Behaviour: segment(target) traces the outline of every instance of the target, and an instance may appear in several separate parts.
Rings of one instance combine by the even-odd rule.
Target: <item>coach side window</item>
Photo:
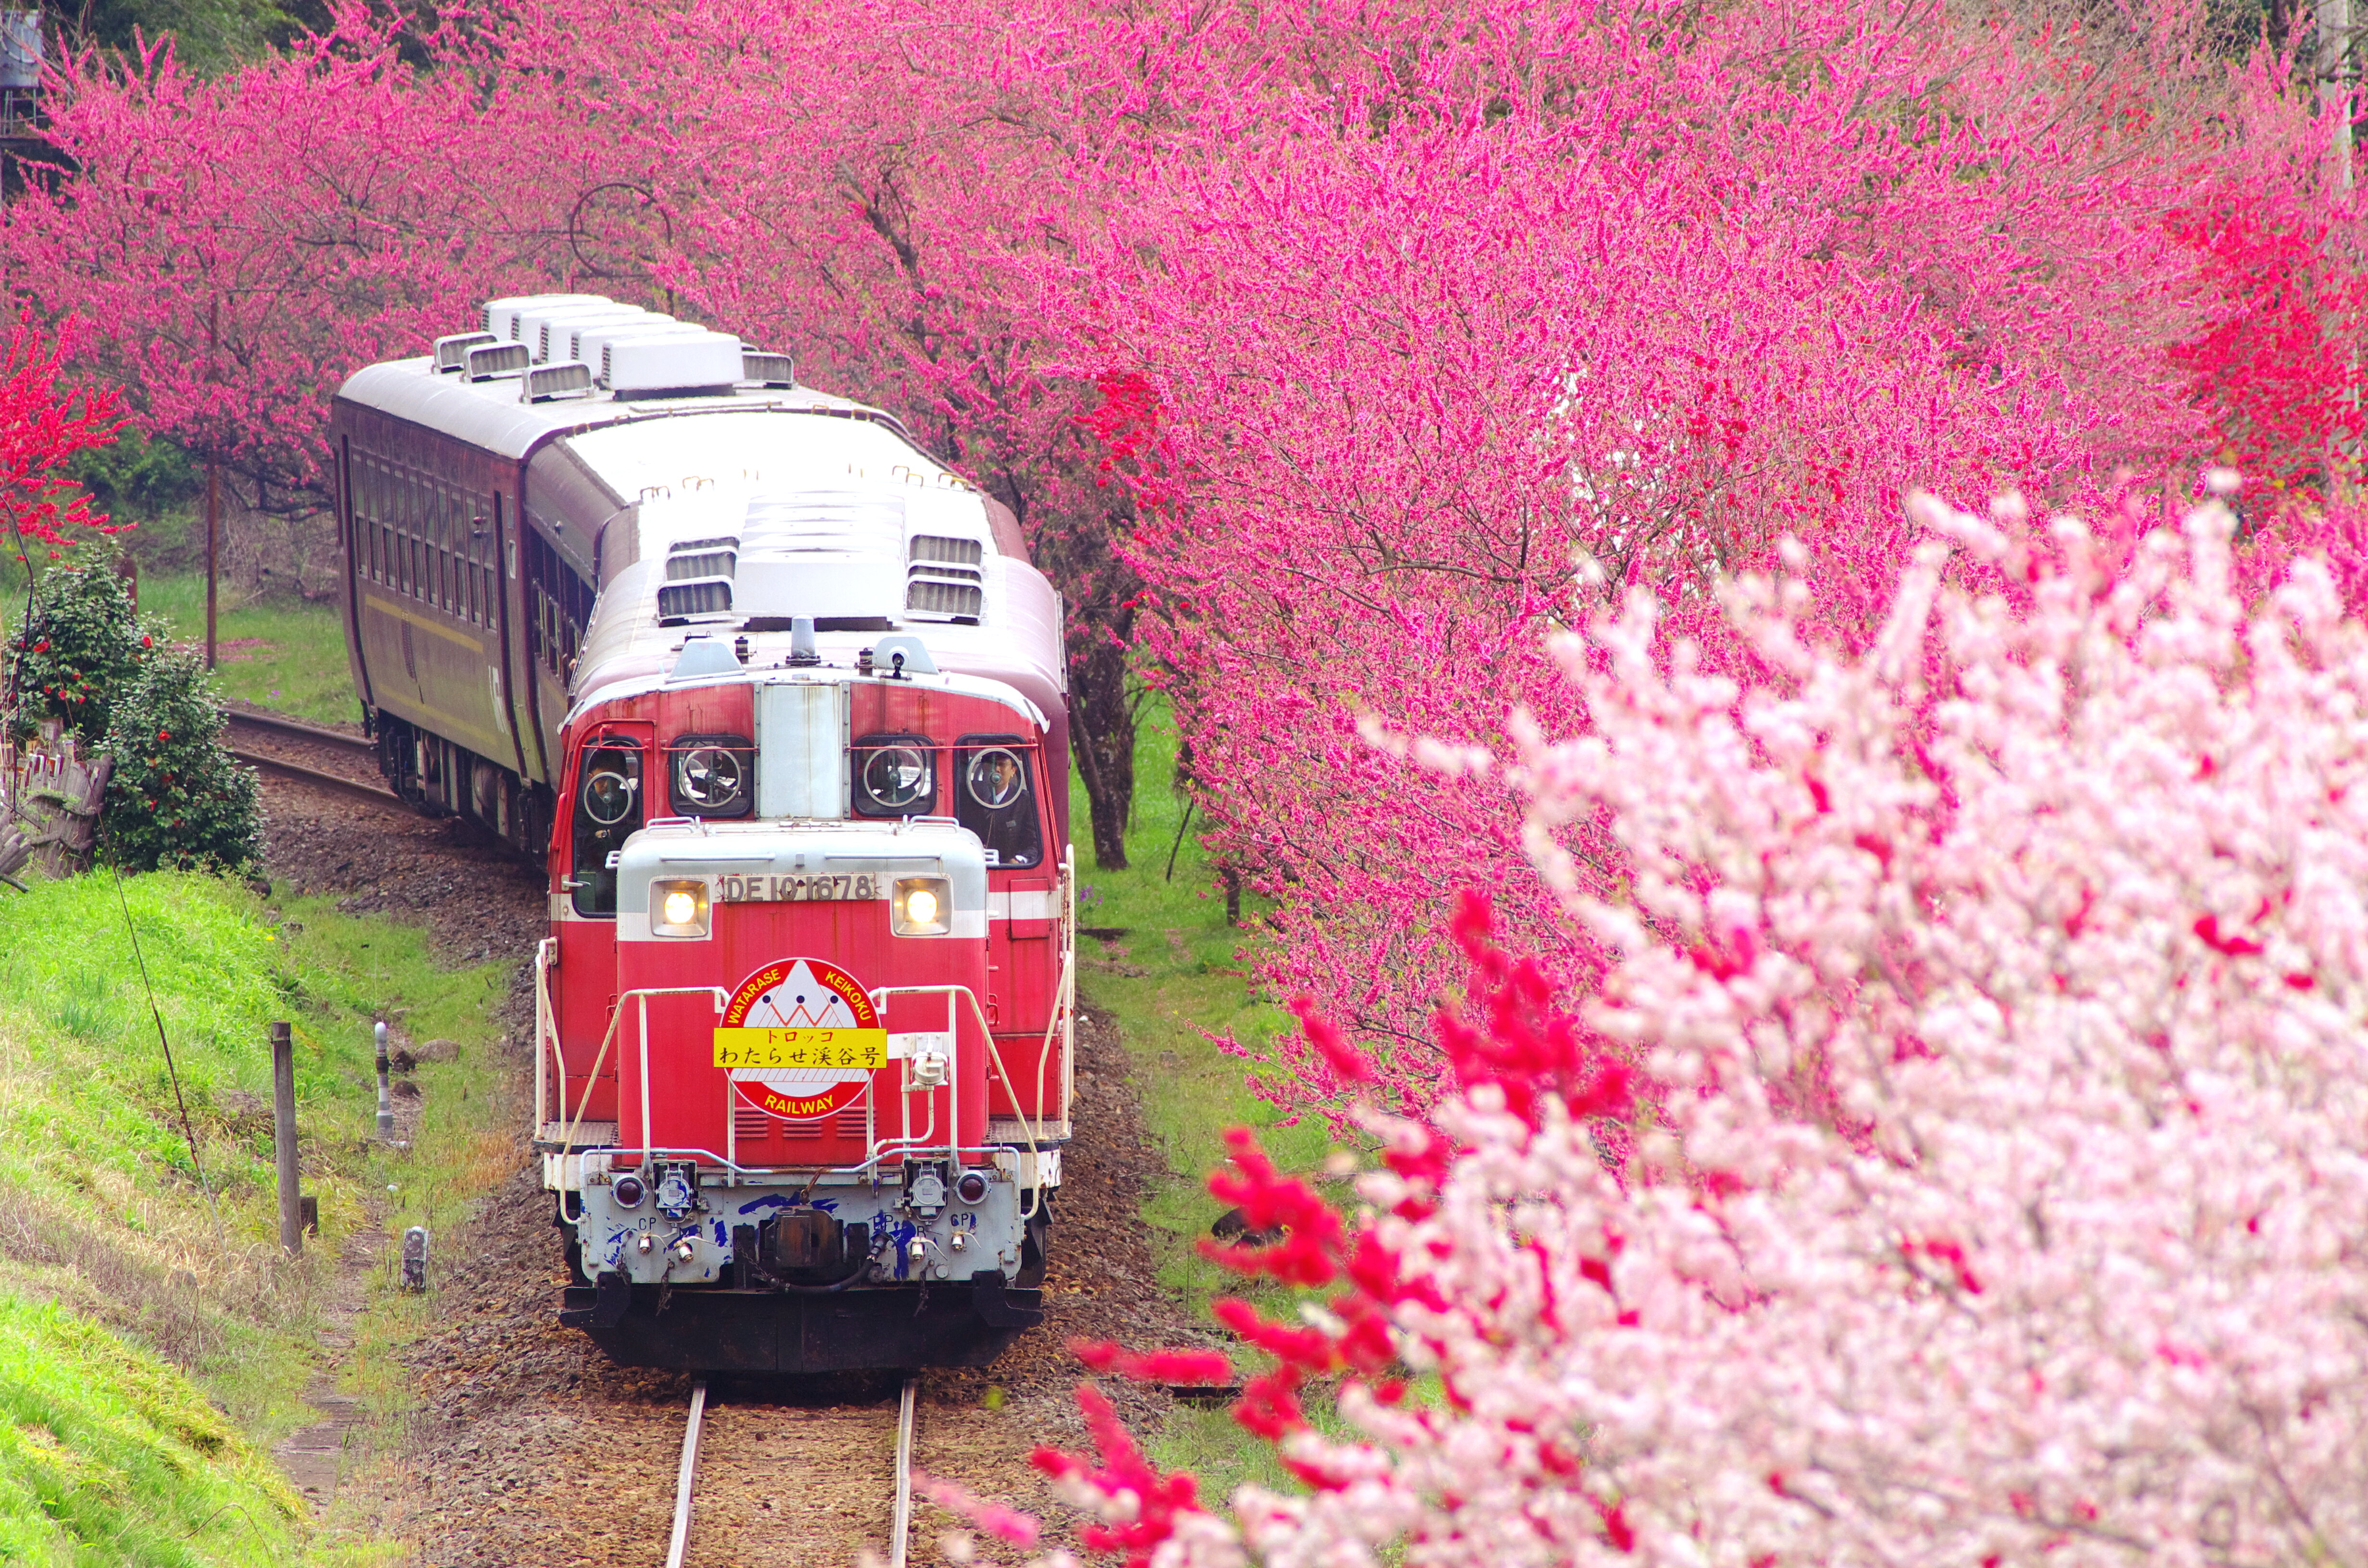
[[[607,736],[587,744],[579,766],[574,807],[573,869],[570,888],[576,914],[588,916],[613,916],[616,909],[617,876],[613,857],[643,820],[643,760],[639,744]]]

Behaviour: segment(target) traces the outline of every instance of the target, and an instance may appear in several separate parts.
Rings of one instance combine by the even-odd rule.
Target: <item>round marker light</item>
[[[988,1192],[988,1182],[985,1176],[973,1170],[962,1175],[956,1183],[956,1193],[964,1203],[974,1205],[982,1201]]]
[[[612,1199],[619,1207],[626,1209],[637,1208],[646,1197],[646,1186],[639,1176],[631,1174],[618,1176],[612,1187]]]
[[[698,900],[694,894],[687,891],[678,890],[666,894],[663,903],[663,917],[669,925],[687,926],[695,922],[698,912]]]

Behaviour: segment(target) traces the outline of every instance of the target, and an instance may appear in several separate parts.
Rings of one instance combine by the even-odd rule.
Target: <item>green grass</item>
[[[1087,1002],[1117,1017],[1151,1134],[1166,1165],[1144,1205],[1159,1243],[1162,1283],[1198,1301],[1227,1278],[1198,1256],[1193,1244],[1224,1207],[1207,1194],[1204,1178],[1224,1157],[1223,1132],[1235,1124],[1258,1128],[1269,1150],[1286,1169],[1314,1170],[1331,1149],[1323,1127],[1311,1119],[1285,1128],[1279,1108],[1251,1090],[1248,1063],[1221,1051],[1216,1040],[1228,1036],[1255,1050],[1291,1022],[1253,991],[1247,973],[1254,935],[1227,926],[1224,890],[1193,831],[1178,834],[1185,801],[1173,790],[1177,734],[1169,709],[1156,697],[1145,706],[1136,748],[1137,797],[1127,836],[1128,870],[1093,869],[1089,849],[1081,849],[1078,898],[1079,926],[1124,933],[1080,939],[1080,989]],[[1089,840],[1084,790],[1073,781],[1073,839]],[[1256,915],[1258,900],[1245,895],[1245,921]]]
[[[251,602],[225,592],[217,606],[218,678],[226,697],[315,722],[355,722],[361,712],[352,685],[342,617],[336,607],[282,597]],[[200,574],[143,575],[139,588],[142,617],[168,623],[175,640],[202,648],[204,634],[204,580]]]
[[[1136,746],[1137,795],[1127,837],[1128,870],[1094,870],[1083,787],[1072,778],[1072,835],[1080,846],[1079,926],[1123,931],[1123,936],[1080,937],[1080,989],[1085,1002],[1117,1017],[1160,1167],[1147,1183],[1144,1209],[1162,1283],[1197,1312],[1218,1293],[1242,1294],[1272,1312],[1290,1313],[1292,1298],[1275,1287],[1248,1287],[1198,1255],[1197,1243],[1224,1207],[1206,1190],[1206,1176],[1224,1157],[1223,1132],[1236,1124],[1258,1128],[1265,1147],[1285,1171],[1314,1172],[1334,1148],[1321,1121],[1310,1117],[1285,1127],[1286,1113],[1249,1086],[1250,1064],[1222,1051],[1217,1040],[1229,1037],[1255,1051],[1291,1022],[1255,992],[1247,974],[1255,936],[1228,926],[1223,888],[1190,824],[1178,835],[1185,802],[1173,790],[1178,736],[1169,708],[1155,696],[1144,707]],[[1281,1490],[1294,1489],[1266,1445],[1240,1431],[1225,1410],[1178,1407],[1147,1444],[1158,1463],[1196,1472],[1206,1496],[1221,1500],[1246,1479]],[[1246,893],[1243,914],[1250,921],[1262,904]]]
[[[301,1502],[265,1455],[245,1440],[180,1372],[62,1307],[0,1294],[0,1560],[85,1565],[257,1564],[290,1562]]]
[[[420,929],[342,915],[327,901],[268,899],[238,881],[167,873],[115,881],[104,872],[0,896],[0,1244],[13,1289],[51,1302],[184,1369],[245,1441],[265,1447],[314,1418],[302,1395],[320,1368],[323,1291],[347,1238],[375,1227],[373,1203],[393,1233],[411,1221],[449,1226],[515,1164],[505,1074],[490,1070],[506,966],[441,967]],[[269,1022],[292,1024],[305,1189],[318,1197],[323,1233],[300,1264],[280,1258],[271,1147]],[[413,1038],[460,1041],[459,1059],[417,1068],[427,1108],[415,1148],[397,1152],[375,1143],[372,1017],[396,1017]],[[421,1309],[392,1296],[392,1248],[381,1241],[375,1284],[387,1310],[371,1313],[344,1371],[348,1387],[386,1409],[404,1403],[394,1350]],[[0,1317],[0,1424],[13,1380]],[[0,1511],[13,1451],[0,1430]],[[316,1539],[301,1560],[324,1561]],[[140,959],[156,994],[152,1016]],[[173,1051],[168,1070],[156,1017]]]

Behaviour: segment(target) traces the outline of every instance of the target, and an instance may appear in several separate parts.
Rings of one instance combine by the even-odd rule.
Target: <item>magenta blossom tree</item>
[[[2271,61],[2238,70],[2198,53],[2170,19],[2112,61],[2091,40],[1961,26],[1935,8],[1846,4],[1669,16],[1654,6],[1559,11],[1383,56],[1389,67],[1298,88],[1293,114],[1225,127],[1225,142],[1128,187],[1129,214],[1087,257],[1100,308],[1077,319],[1076,352],[1132,364],[1157,424],[1139,487],[1151,516],[1133,540],[1149,588],[1144,646],[1176,697],[1217,851],[1281,904],[1257,960],[1277,994],[1315,995],[1373,1054],[1392,1104],[1418,1110],[1452,1083],[1423,1017],[1456,962],[1443,934],[1455,889],[1487,888],[1516,946],[1536,940],[1565,984],[1593,985],[1609,955],[1555,938],[1502,798],[1398,768],[1361,738],[1368,721],[1468,745],[1501,746],[1515,706],[1565,732],[1588,716],[1543,649],[1574,615],[1575,556],[1588,557],[1610,596],[1644,587],[1711,666],[1743,674],[1752,659],[1713,613],[1720,581],[1772,565],[1780,535],[1799,540],[1818,591],[1804,616],[1849,645],[1872,636],[1914,537],[1897,497],[1918,482],[1981,494],[2013,486],[2137,528],[2185,497],[2180,454],[2212,449],[2214,409],[2185,352],[2260,305],[2230,283],[2242,265],[2189,244],[2193,212],[2277,168],[2295,192],[2282,211],[2320,202],[2325,130]],[[1347,1095],[1322,1055],[1286,1039],[1269,1058],[1271,1093],[1294,1107]],[[2327,355],[2293,335],[2255,334],[2254,378],[2305,381]],[[1599,892],[1622,873],[1613,846],[1580,846],[1574,871]],[[2357,228],[2346,207],[2316,232]],[[2157,475],[2131,495],[2123,471]]]
[[[54,560],[83,539],[118,531],[105,515],[91,511],[87,494],[68,476],[64,467],[75,452],[111,442],[123,421],[120,398],[115,392],[75,383],[67,370],[65,341],[42,333],[28,317],[19,316],[0,346],[0,547],[30,569],[35,549]]]

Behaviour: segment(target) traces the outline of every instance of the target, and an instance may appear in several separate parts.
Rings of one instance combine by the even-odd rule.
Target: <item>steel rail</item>
[[[704,1407],[709,1387],[703,1380],[693,1385],[678,1471],[674,1517],[665,1568],[682,1568],[691,1517],[693,1489]]]
[[[901,1391],[899,1423],[895,1453],[895,1492],[888,1568],[905,1568],[911,1514],[911,1460],[918,1379],[907,1379]]]
[[[356,780],[263,754],[233,746],[228,748],[233,756],[263,771],[407,814],[416,814],[414,807],[383,787]]]
[[[907,1568],[911,1517],[912,1451],[915,1435],[918,1378],[906,1379],[900,1391],[898,1423],[895,1445],[894,1490],[888,1568]],[[677,1473],[674,1516],[664,1568],[684,1568],[691,1519],[708,1384],[702,1380],[693,1384]]]
[[[376,756],[376,744],[369,739],[328,729],[283,716],[245,710],[224,708],[222,711],[226,722],[329,745],[371,756]]]

